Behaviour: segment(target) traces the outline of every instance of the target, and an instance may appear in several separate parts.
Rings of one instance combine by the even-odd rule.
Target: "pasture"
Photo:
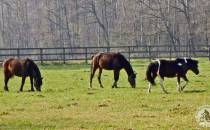
[[[104,88],[100,88],[97,78],[97,71],[93,81],[93,89],[88,89],[89,85],[90,68],[89,65],[83,64],[65,64],[51,63],[43,65],[38,65],[44,78],[43,81],[42,92],[26,92],[31,89],[28,77],[24,88],[24,92],[16,92],[20,89],[21,78],[15,77],[9,81],[9,92],[3,92],[3,77],[2,68],[0,69],[2,76],[0,76],[0,107],[0,129],[51,129],[49,130],[65,129],[80,130],[78,129],[97,130],[101,129],[108,130],[117,130],[160,129],[172,129],[176,130],[181,129],[203,129],[196,124],[195,113],[198,107],[209,104],[210,100],[210,62],[206,59],[199,58],[200,63],[199,64],[200,73],[197,77],[190,70],[187,75],[190,82],[183,93],[178,93],[176,89],[176,78],[170,79],[166,78],[164,84],[169,93],[170,94],[164,94],[161,89],[159,84],[152,88],[152,93],[148,95],[147,91],[148,83],[144,80],[146,68],[149,62],[148,60],[137,60],[131,61],[133,68],[137,73],[137,85],[135,89],[131,88],[127,80],[127,76],[124,70],[121,71],[118,83],[119,88],[112,89],[111,86],[113,82],[113,71],[103,71],[102,80]],[[158,77],[156,80],[158,84]]]

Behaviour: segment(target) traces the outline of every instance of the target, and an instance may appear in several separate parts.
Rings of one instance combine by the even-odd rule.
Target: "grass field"
[[[89,65],[81,64],[53,64],[39,65],[44,79],[43,81],[42,92],[27,92],[30,88],[29,79],[27,79],[23,93],[17,92],[20,86],[21,78],[16,77],[9,81],[9,86],[10,92],[3,92],[3,74],[0,78],[0,86],[2,86],[0,90],[0,130],[11,129],[11,130],[18,129],[47,129],[52,130],[65,129],[80,130],[78,129],[101,130],[110,130],[114,129],[115,130],[164,129],[178,130],[201,129],[196,122],[195,115],[196,111],[200,106],[210,104],[210,62],[206,59],[199,59],[200,74],[198,76],[189,71],[188,74],[188,79],[191,80],[183,93],[178,93],[176,90],[176,78],[170,79],[166,79],[164,83],[169,94],[164,94],[159,85],[153,86],[151,95],[147,93],[147,82],[144,80],[146,68],[148,64],[148,60],[140,60],[131,62],[135,71],[138,73],[137,78],[137,88],[131,88],[127,81],[127,76],[124,70],[121,72],[120,79],[118,83],[119,88],[115,89],[110,88],[113,82],[113,71],[103,71],[102,80],[104,88],[100,88],[96,77],[96,75],[93,81],[93,89],[88,89],[89,85],[89,80],[90,70]],[[2,67],[0,70],[2,74]]]

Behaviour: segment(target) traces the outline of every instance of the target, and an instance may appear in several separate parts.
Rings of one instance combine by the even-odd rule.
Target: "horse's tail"
[[[157,68],[155,63],[150,63],[146,71],[146,78],[145,79],[149,81],[152,85],[155,85],[155,78],[157,74]]]
[[[3,68],[8,66],[11,60],[14,60],[14,58],[8,58],[10,59],[5,59],[2,64],[2,66]]]
[[[93,55],[92,57],[91,55],[91,59],[90,70],[90,88],[92,88],[92,79],[94,75],[94,71],[93,73],[94,69],[93,71],[94,67],[94,64],[96,59],[94,58],[97,58],[97,55]]]
[[[91,57],[91,60],[93,60],[94,56],[93,54]]]
[[[93,65],[93,61],[94,55],[92,55],[91,58],[91,62],[90,66],[91,64],[90,71],[92,75]]]
[[[8,59],[6,59],[2,62],[2,66],[4,69],[4,66],[8,65],[8,61],[7,63]]]

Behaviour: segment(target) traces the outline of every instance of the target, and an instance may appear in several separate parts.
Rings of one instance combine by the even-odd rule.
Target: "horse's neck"
[[[183,68],[185,72],[186,73],[188,72],[186,71],[190,70],[190,67],[188,65],[184,65],[186,66],[183,66]]]
[[[132,75],[133,73],[134,75],[134,72],[129,62],[127,61],[125,62],[124,63],[124,68],[127,73],[128,76]]]
[[[38,67],[34,64],[33,63],[33,68],[32,72],[34,79],[36,77],[40,77],[40,73]]]

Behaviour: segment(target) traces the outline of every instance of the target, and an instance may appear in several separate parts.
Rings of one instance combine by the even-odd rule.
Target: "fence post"
[[[107,46],[107,52],[110,52],[110,46]]]
[[[21,49],[17,48],[17,54],[18,60],[20,57],[20,50]]]
[[[86,51],[88,51],[86,46],[85,51],[85,61],[86,65],[88,62],[88,58],[87,54],[88,52]]]
[[[63,48],[63,62],[65,65],[66,61],[65,52],[65,48]]]
[[[128,47],[128,55],[129,63],[131,58],[130,56],[131,51],[130,53],[131,50],[130,47]]]
[[[208,56],[210,62],[210,46],[208,46]]]
[[[43,50],[44,49],[40,48],[40,56],[41,64],[43,64]]]

